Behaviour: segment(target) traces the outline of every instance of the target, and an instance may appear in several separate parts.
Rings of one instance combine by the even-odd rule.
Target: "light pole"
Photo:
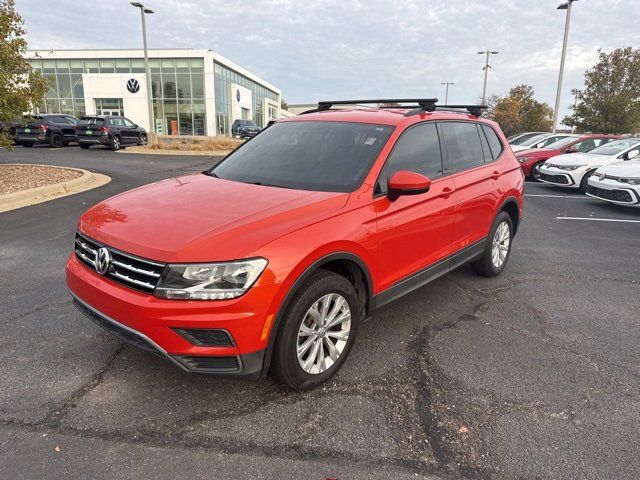
[[[557,7],[558,10],[567,10],[566,17],[563,44],[560,67],[556,97],[555,107],[553,117],[553,133],[556,133],[557,127],[558,109],[559,111],[562,85],[565,61],[568,38],[572,5],[575,0],[568,0]]]
[[[489,63],[490,55],[495,55],[500,53],[498,51],[494,51],[486,50],[487,51],[476,52],[481,55],[486,55],[485,67],[483,68],[484,72],[483,94],[482,95],[482,105],[486,105],[487,101],[486,100],[486,95],[487,83],[488,71],[490,67]]]
[[[143,42],[144,54],[145,72],[148,106],[149,128],[150,133],[155,131],[153,110],[152,93],[150,71],[147,47],[146,27],[145,16],[147,14],[154,14],[153,10],[146,8],[141,2],[130,2],[132,6],[139,8],[141,13]]]
[[[449,86],[451,85],[455,85],[455,83],[451,82],[441,82],[441,85],[445,85],[445,105],[449,104],[448,103],[448,96]]]

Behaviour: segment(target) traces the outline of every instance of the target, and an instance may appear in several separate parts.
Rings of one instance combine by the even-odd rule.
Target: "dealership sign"
[[[130,93],[134,93],[134,94],[138,92],[140,88],[139,82],[135,79],[131,79],[127,81],[127,89]]]

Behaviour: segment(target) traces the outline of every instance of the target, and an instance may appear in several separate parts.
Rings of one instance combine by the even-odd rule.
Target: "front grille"
[[[124,328],[123,328],[112,322],[107,320],[82,303],[74,299],[74,304],[77,309],[98,325],[110,333],[114,335],[123,341],[136,347],[156,354],[160,354],[156,347],[143,338]]]
[[[133,289],[147,293],[152,293],[160,277],[165,266],[164,264],[133,256],[105,246],[76,232],[75,245],[75,253],[78,259],[95,271],[95,260],[98,250],[102,247],[107,249],[111,258],[110,266],[104,276],[114,281]]]
[[[240,371],[240,362],[237,356],[215,357],[191,356],[173,356],[176,360],[185,366],[191,371],[196,372],[208,373],[225,372],[227,373],[236,371]]]
[[[597,197],[614,201],[632,203],[633,199],[629,191],[621,190],[612,190],[604,189],[588,185],[586,192]]]
[[[174,328],[174,331],[180,335],[192,344],[198,346],[225,347],[233,347],[234,344],[229,334],[225,330],[215,329],[186,329]]]
[[[569,182],[568,178],[566,176],[562,175],[547,174],[547,173],[540,172],[540,179],[550,182],[560,184],[568,184]]]

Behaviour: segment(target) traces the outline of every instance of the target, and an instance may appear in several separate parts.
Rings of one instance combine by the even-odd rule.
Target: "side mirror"
[[[427,177],[418,173],[405,170],[402,170],[395,173],[388,181],[388,197],[391,201],[395,201],[399,197],[405,195],[416,195],[428,192],[431,185],[431,180]]]
[[[566,153],[577,153],[579,152],[578,148],[571,146],[573,147],[569,147],[565,152]]]
[[[625,160],[630,160],[637,157],[640,153],[640,150],[631,150],[624,155]]]

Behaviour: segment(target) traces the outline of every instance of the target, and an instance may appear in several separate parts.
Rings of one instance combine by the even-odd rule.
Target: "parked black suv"
[[[233,122],[231,128],[231,132],[233,136],[237,136],[241,138],[251,138],[256,136],[262,129],[252,120],[242,120],[238,119]]]
[[[147,134],[145,129],[137,125],[125,117],[119,116],[86,116],[81,119],[76,127],[77,138],[81,148],[86,149],[93,145],[101,145],[109,147],[113,151],[133,145],[147,145]]]
[[[16,126],[16,143],[23,145],[25,147],[31,147],[36,144],[48,144],[54,148],[59,148],[76,141],[76,134],[75,127],[78,122],[78,120],[72,116],[63,114],[48,114],[26,117],[22,124]]]

